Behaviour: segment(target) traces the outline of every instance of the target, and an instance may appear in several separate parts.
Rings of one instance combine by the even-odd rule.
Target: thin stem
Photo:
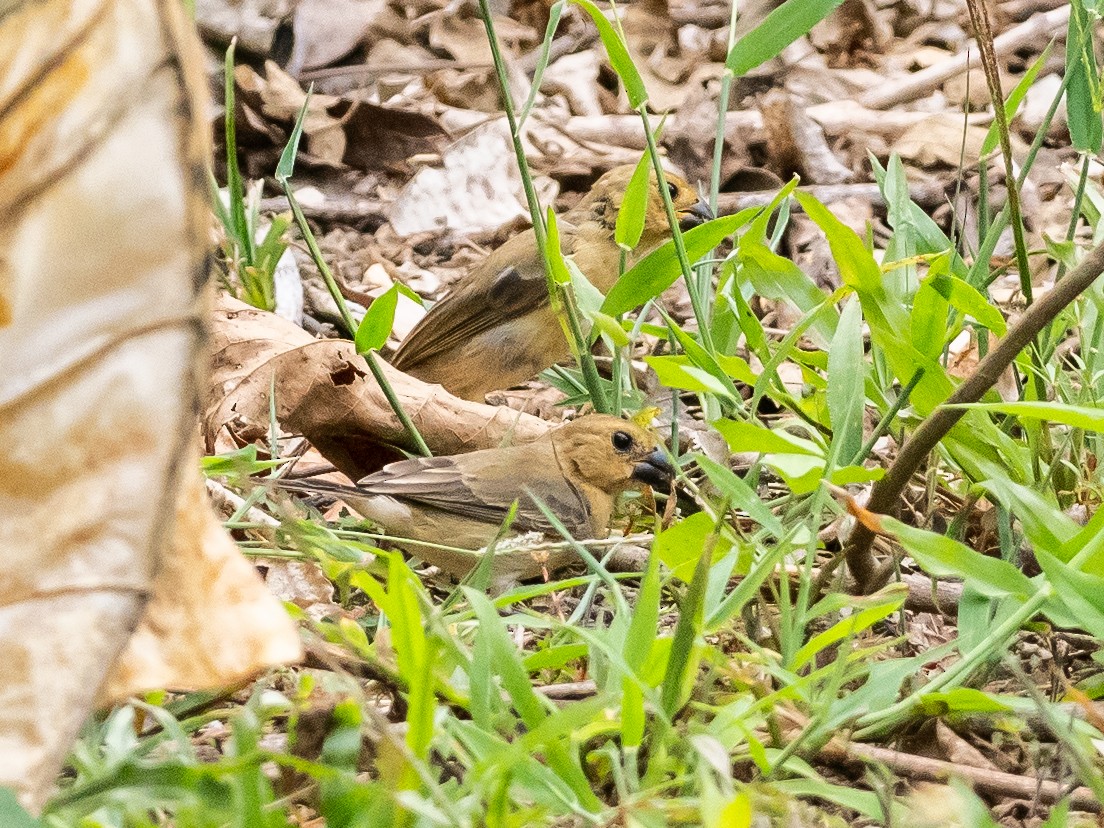
[[[401,423],[420,454],[425,457],[431,457],[432,453],[422,437],[419,431],[403,407],[381,367],[376,350],[370,350],[363,354],[373,375],[380,387],[394,413]]]
[[[520,130],[509,89],[508,76],[495,31],[488,0],[479,0],[479,6],[492,56],[504,111],[510,131],[512,142],[530,213],[538,251],[544,264],[550,300],[554,307],[561,307],[576,348],[581,369],[593,406],[600,412],[608,412],[608,407],[597,370],[579,319],[573,292],[570,285],[558,285],[554,278],[547,248],[547,231],[520,135]],[[563,255],[558,250],[555,255]]]
[[[693,275],[692,266],[688,256],[670,194],[665,186],[658,186],[669,223],[677,256],[698,325],[702,344],[711,355],[715,353],[707,317]],[[658,181],[664,181],[665,176],[654,135],[651,129],[646,104],[641,104],[637,111],[643,122],[647,146]]]
[[[318,268],[328,291],[336,304],[340,316],[349,338],[354,338],[358,327],[350,312],[330,269],[327,264],[304,214],[296,199],[289,180],[283,183],[284,192],[313,261]]]

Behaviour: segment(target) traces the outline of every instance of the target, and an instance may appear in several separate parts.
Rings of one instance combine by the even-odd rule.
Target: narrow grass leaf
[[[1037,76],[1049,57],[1054,42],[1052,40],[1043,50],[1040,55],[1023,75],[1008,96],[1004,104],[1005,114],[1008,121],[1012,120],[1025,96],[1034,83]],[[980,157],[985,158],[997,147],[999,140],[998,122],[994,119],[982,143],[980,151]]]
[[[1086,3],[1072,0],[1066,40],[1067,106],[1068,120],[1071,142],[1075,149],[1092,154],[1100,152],[1104,132],[1100,101],[1101,79],[1095,56],[1094,15],[1090,14]]]
[[[529,95],[517,117],[517,128],[519,132],[530,113],[540,89],[542,79],[550,58],[550,50],[561,16],[566,4],[566,0],[556,0],[548,10],[548,22],[531,83]]]
[[[305,96],[303,104],[298,114],[291,133],[278,162],[275,174],[276,181],[283,186],[289,186],[294,169],[295,162],[306,116],[311,98],[313,85]]]
[[[954,713],[998,713],[1013,710],[1010,706],[1000,701],[991,694],[974,688],[960,687],[949,691],[926,694],[920,697],[920,709],[925,716],[936,717]]]
[[[811,661],[822,650],[854,636],[868,629],[874,624],[884,619],[899,609],[907,594],[907,586],[899,594],[881,605],[864,609],[839,621],[826,630],[814,636],[795,653],[792,662],[787,668],[795,672],[799,671]]]
[[[828,378],[827,403],[832,434],[832,448],[839,463],[848,464],[858,455],[862,444],[865,400],[865,366],[863,360],[863,345],[861,307],[857,297],[852,296],[844,305],[829,352],[827,374]]]
[[[736,76],[742,76],[752,69],[777,56],[788,45],[803,36],[841,4],[843,0],[786,0],[753,29],[740,37],[732,47],[725,59],[725,68]]]
[[[626,94],[631,108],[635,110],[647,101],[648,95],[642,79],[619,33],[606,17],[602,10],[590,0],[569,0],[589,15],[597,28],[612,67],[624,85]]]
[[[618,212],[615,225],[615,241],[621,247],[631,250],[638,244],[643,231],[649,195],[649,173],[651,166],[649,156],[645,153],[637,164],[626,188],[624,198]]]
[[[639,261],[623,274],[607,295],[601,310],[612,317],[628,312],[661,294],[681,275],[681,267],[674,242],[670,241]],[[735,214],[708,221],[682,234],[688,258],[693,262],[705,255],[759,213],[763,208],[756,207],[743,210]]]
[[[750,518],[769,531],[777,538],[781,538],[784,533],[781,523],[748,484],[727,467],[701,454],[695,454],[694,459],[723,497],[727,499],[736,508],[748,514]]]
[[[227,186],[233,230],[242,255],[248,264],[253,264],[255,257],[255,241],[250,233],[245,211],[245,189],[237,158],[236,129],[236,115],[234,82],[234,60],[237,38],[233,38],[225,54],[224,63],[224,128],[226,148],[227,176]]]
[[[399,292],[395,284],[374,300],[369,306],[357,330],[355,338],[355,346],[358,354],[363,354],[373,350],[380,350],[387,341],[393,327]]]
[[[1009,401],[1011,402],[965,404],[955,407],[976,409],[1001,413],[1027,419],[1043,420],[1098,433],[1104,433],[1104,408],[1072,405],[1059,402],[1041,401]]]

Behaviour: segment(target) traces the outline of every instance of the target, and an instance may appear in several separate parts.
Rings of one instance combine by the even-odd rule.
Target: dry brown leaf
[[[405,168],[406,159],[414,155],[439,151],[448,135],[432,117],[415,112],[382,106],[350,98],[312,94],[302,128],[306,142],[299,158],[307,165],[335,167],[346,165],[365,171]],[[266,61],[264,77],[245,64],[235,68],[238,113],[249,129],[238,134],[238,145],[245,153],[249,171],[271,172],[306,98],[306,93],[299,83],[272,61]]]
[[[894,146],[894,150],[904,159],[921,168],[927,168],[938,165],[952,168],[976,166],[987,131],[984,127],[973,125],[964,126],[962,116],[950,114],[936,114],[909,128]],[[1013,156],[1021,159],[1027,149],[1018,136],[1012,135]]]
[[[214,363],[204,422],[208,451],[223,450],[256,440],[268,443],[270,389],[276,387],[275,409],[278,422],[287,431],[305,436],[327,459],[354,481],[400,456],[391,446],[414,448],[371,373],[350,342],[342,340],[318,340],[274,314],[261,311],[224,295],[219,297],[213,320]],[[404,408],[435,454],[451,454],[535,439],[548,430],[549,424],[527,414],[461,400],[448,394],[440,386],[426,384],[383,364],[384,371]]]
[[[0,535],[6,544],[0,562],[0,784],[15,789],[22,803],[36,810],[46,797],[74,736],[91,710],[111,667],[139,622],[172,528],[179,480],[194,472],[194,410],[202,387],[196,368],[204,339],[200,298],[209,215],[202,169],[208,155],[203,116],[201,62],[178,4],[130,0],[9,3],[0,17],[0,98],[7,110],[0,122],[0,316],[0,437],[9,448],[0,459]],[[193,492],[184,494],[189,522],[175,538],[176,549],[195,552],[203,543],[228,544]],[[161,646],[163,629],[151,625],[146,643]],[[214,651],[199,670],[225,668]],[[219,627],[219,643],[234,635],[237,624]],[[205,686],[225,677],[204,673]],[[285,632],[296,635],[285,615]],[[233,664],[239,679],[245,663]]]

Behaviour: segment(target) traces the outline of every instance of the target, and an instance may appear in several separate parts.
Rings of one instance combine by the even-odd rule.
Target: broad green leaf
[[[624,273],[610,291],[601,310],[612,317],[629,311],[660,295],[682,274],[673,239],[646,256]],[[743,210],[735,214],[714,219],[695,227],[683,234],[683,239],[689,259],[693,262],[701,258],[759,213],[762,208],[755,207]]]
[[[723,436],[733,452],[753,452],[763,454],[799,454],[822,458],[822,452],[811,442],[784,432],[771,430],[755,423],[726,420],[717,420],[711,424]]]
[[[737,76],[743,75],[752,69],[777,56],[788,45],[803,36],[841,4],[843,0],[786,0],[769,14],[755,28],[741,36],[731,48],[725,60],[725,69]]]
[[[355,338],[355,346],[358,354],[364,354],[372,350],[380,350],[386,342],[392,330],[399,294],[395,284],[374,300],[369,306],[361,323],[358,327]]]
[[[722,383],[710,374],[694,366],[689,358],[683,355],[670,355],[668,356],[645,357],[645,361],[655,372],[659,381],[664,387],[703,393],[712,393],[727,397],[732,397]]]
[[[651,159],[646,152],[637,164],[626,188],[625,194],[617,215],[615,227],[615,240],[618,245],[630,250],[636,247],[643,232],[649,195],[649,174],[651,167]]]
[[[928,573],[937,577],[960,577],[979,592],[991,598],[1009,596],[1020,598],[1031,596],[1036,590],[1034,584],[1018,569],[1005,561],[978,553],[961,543],[943,535],[909,526],[891,517],[881,516],[883,529],[897,538],[908,552]]]
[[[1007,326],[1003,316],[978,290],[964,280],[955,277],[941,271],[924,280],[955,308],[987,328],[1000,337],[1005,334]]]
[[[722,496],[729,500],[733,507],[747,513],[750,518],[769,531],[777,538],[781,538],[784,533],[781,523],[752,489],[729,468],[701,454],[693,455],[696,462]]]
[[[844,305],[828,355],[828,369],[827,403],[832,431],[832,446],[837,463],[849,464],[859,453],[862,443],[864,421],[865,383],[864,347],[861,325],[861,308],[857,297],[852,296]]]
[[[705,512],[698,512],[675,523],[670,527],[657,534],[653,542],[652,553],[671,570],[674,576],[687,583],[691,581],[707,541],[715,532],[715,519]],[[731,547],[731,542],[723,534],[717,539],[712,558],[722,557]]]
[[[1054,589],[1053,600],[1059,601],[1067,607],[1071,616],[1076,619],[1077,626],[1098,639],[1104,639],[1104,577],[1088,574],[1064,563],[1042,548],[1034,550],[1037,559],[1046,577]]]
[[[605,47],[610,64],[623,83],[631,108],[636,109],[647,101],[648,95],[642,79],[619,33],[606,17],[602,10],[590,0],[569,0],[588,14],[598,29],[599,35]]]
[[[768,247],[762,236],[750,231],[742,235],[736,250],[736,259],[740,266],[740,276],[749,280],[756,293],[763,297],[789,303],[805,314],[824,304],[825,292],[815,284],[806,273],[791,260],[776,253]],[[821,314],[813,328],[816,342],[826,346],[834,333],[835,315]]]
[[[1078,525],[1061,511],[1056,504],[1032,489],[1004,478],[993,478],[979,483],[989,492],[991,501],[994,497],[1021,522],[1027,539],[1034,547],[1044,549],[1053,554],[1061,554],[1060,550],[1080,531]]]
[[[629,345],[631,341],[623,326],[615,319],[599,311],[593,311],[586,314],[593,325],[593,331],[607,336],[615,347],[624,347]]]

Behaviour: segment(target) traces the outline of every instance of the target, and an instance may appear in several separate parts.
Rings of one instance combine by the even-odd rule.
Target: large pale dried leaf
[[[178,4],[136,0],[46,0],[8,6],[0,21],[0,206],[6,219],[0,228],[0,438],[7,447],[0,464],[0,732],[0,784],[15,789],[24,805],[39,808],[78,729],[91,709],[112,665],[138,623],[172,527],[176,483],[183,469],[193,463],[194,406],[201,390],[195,367],[202,338],[203,245],[208,219],[201,169],[207,153],[196,91],[205,86]],[[201,543],[189,535],[180,535],[181,546]]]
[[[306,436],[325,457],[353,480],[398,457],[392,446],[414,447],[361,356],[357,355],[351,341],[315,339],[287,321],[221,295],[213,319],[214,364],[204,422],[208,451],[223,450],[256,440],[267,442],[269,430],[270,390],[276,388],[275,417],[285,430]],[[527,414],[457,399],[437,385],[426,384],[383,364],[384,370],[401,403],[435,454],[451,454],[534,439],[547,431],[549,424]]]
[[[194,0],[196,24],[205,37],[215,43],[229,43],[232,37],[237,37],[239,49],[264,57],[270,57],[277,30],[295,6],[294,0]]]

